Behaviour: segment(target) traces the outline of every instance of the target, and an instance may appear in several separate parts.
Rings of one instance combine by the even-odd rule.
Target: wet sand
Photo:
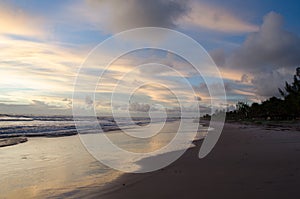
[[[279,131],[275,129],[264,129],[261,127],[255,126],[231,124],[226,124],[220,139],[213,151],[208,156],[203,159],[198,159],[198,152],[201,141],[197,141],[197,147],[189,149],[182,157],[168,167],[155,172],[143,174],[125,174],[108,187],[90,192],[81,193],[80,195],[86,198],[116,199],[123,198],[137,199],[142,198],[230,198],[241,198],[245,199],[262,198],[300,198],[300,131]]]
[[[115,171],[102,165],[90,156],[80,142],[78,136],[51,138],[29,138],[28,142],[22,144],[0,148],[0,198],[96,198],[111,199],[128,198],[132,199],[139,198],[249,198],[300,198],[300,131],[282,131],[277,128],[267,128],[256,126],[233,124],[226,124],[220,139],[213,151],[203,159],[198,159],[198,152],[202,141],[195,141],[196,147],[187,150],[181,158],[167,167],[158,171],[142,174],[126,174]],[[140,160],[139,165],[146,165],[154,159],[163,157],[171,153]]]
[[[78,136],[69,136],[67,137],[62,137],[48,138],[42,137],[28,138],[28,142],[16,145],[0,148],[0,198],[59,198],[63,195],[66,197],[71,196],[79,192],[84,192],[90,189],[99,189],[105,184],[115,180],[121,173],[113,170],[102,165],[91,156],[82,145]]]
[[[6,138],[0,139],[0,147],[5,147],[15,145],[26,142],[29,140],[25,137],[14,137],[12,138]]]
[[[102,164],[91,156],[81,142],[79,136],[57,137],[48,138],[46,137],[29,137],[27,142],[22,144],[0,148],[0,198],[83,198],[93,192],[106,189],[105,185],[111,185],[107,187],[115,187],[116,179],[120,177],[123,173],[112,169]],[[152,151],[165,145],[174,135],[178,125],[175,123],[167,123],[162,131],[161,136],[155,136],[149,141],[133,140],[118,130],[104,135],[108,137],[119,144],[126,149],[138,152],[145,152]],[[128,159],[131,164],[132,168],[140,168],[139,165],[134,164],[134,160]],[[161,125],[157,124],[152,127],[154,128]],[[107,154],[110,158],[113,154]],[[121,160],[119,164],[125,164]],[[84,136],[94,136],[94,134]]]

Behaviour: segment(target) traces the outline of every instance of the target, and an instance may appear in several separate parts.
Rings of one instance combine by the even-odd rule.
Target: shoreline
[[[190,148],[176,161],[167,167],[154,172],[142,174],[124,174],[114,181],[102,189],[80,194],[86,198],[102,198],[107,199],[130,198],[197,198],[201,197],[208,198],[218,198],[222,197],[239,198],[284,198],[288,192],[290,198],[300,198],[300,192],[298,189],[300,182],[300,133],[295,131],[277,131],[273,129],[269,130],[257,126],[253,126],[238,124],[226,123],[222,134],[216,146],[210,154],[203,159],[198,159],[198,153],[202,140],[195,141],[196,147]]]
[[[91,175],[89,170],[94,169],[99,172],[97,164],[103,169],[100,163],[90,156],[80,142],[79,138],[74,136],[57,138],[53,141],[44,137],[42,142],[37,138],[27,139],[33,143],[19,146],[23,149],[18,151],[18,147],[8,147],[7,150],[14,151],[16,160],[1,165],[15,164],[19,160],[29,168],[33,159],[47,165],[50,181],[52,180],[54,184],[46,189],[44,185],[38,188],[46,192],[40,192],[40,197],[61,198],[102,198],[107,199],[130,198],[198,198],[202,196],[206,198],[266,198],[284,198],[284,193],[288,193],[293,198],[300,198],[300,193],[297,188],[300,184],[300,132],[279,130],[275,127],[270,129],[255,125],[225,123],[224,130],[217,144],[211,153],[202,160],[197,157],[202,140],[193,141],[194,147],[189,148],[180,158],[165,168],[149,173],[137,174],[123,173],[107,168],[112,172],[103,179],[103,175]],[[75,179],[73,172],[79,168],[84,168],[81,173],[88,172],[79,178],[76,184],[73,179],[62,185],[54,183],[56,179],[51,177],[57,172]],[[175,152],[171,152],[139,160],[136,164],[142,166],[170,155]],[[61,152],[49,154],[55,142]],[[63,166],[67,168],[76,163],[82,166],[67,169],[58,169]],[[49,166],[50,163],[58,166],[56,172],[49,172],[57,167]],[[19,174],[25,181],[25,173],[20,170]],[[3,152],[3,160],[8,160]],[[34,194],[28,192],[26,198]],[[61,159],[58,164],[56,157]],[[37,175],[40,170],[35,170]],[[66,147],[71,150],[66,151]],[[35,150],[35,154],[30,153]]]
[[[231,124],[238,124],[243,125],[256,126],[270,130],[295,131],[299,131],[300,133],[300,120],[286,121],[269,121],[265,120],[261,121],[238,121],[228,120],[230,121],[226,121],[226,123]]]
[[[18,144],[27,142],[29,140],[25,137],[12,137],[10,138],[6,138],[0,139],[0,148],[2,147],[6,147],[16,145]]]

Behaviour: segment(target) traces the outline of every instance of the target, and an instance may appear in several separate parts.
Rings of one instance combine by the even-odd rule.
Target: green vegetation
[[[261,103],[253,103],[252,105],[242,102],[238,102],[236,106],[236,111],[231,111],[226,113],[226,120],[252,120],[256,121],[275,120],[294,120],[300,118],[300,78],[299,69],[298,67],[297,72],[294,76],[294,81],[290,84],[286,81],[284,90],[279,89],[280,95],[281,93],[282,98],[272,97],[266,100]]]

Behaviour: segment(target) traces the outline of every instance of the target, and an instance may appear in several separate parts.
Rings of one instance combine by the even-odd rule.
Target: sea
[[[93,156],[83,142],[81,136],[79,136],[72,116],[50,116],[16,115],[0,115],[0,138],[5,139],[17,136],[24,136],[28,138],[27,142],[12,146],[4,147],[0,148],[0,198],[57,198],[68,197],[73,198],[84,196],[84,193],[97,189],[102,189],[109,186],[118,186],[117,179],[125,173],[111,167]],[[150,119],[145,117],[135,118],[114,118],[108,117],[98,117],[99,124],[103,130],[98,136],[106,136],[122,149],[135,153],[142,153],[147,154],[160,149],[168,145],[176,135],[179,126],[183,125],[185,132],[185,137],[189,140],[188,147],[194,147],[192,141],[195,139],[201,139],[207,134],[208,128],[200,125],[196,133],[196,138],[193,126],[198,125],[193,118],[168,118],[164,123],[162,128],[160,128],[161,124],[160,119]],[[138,163],[145,159],[145,155],[137,156],[124,160],[120,154],[105,154],[100,157],[104,160],[114,158],[114,164],[125,165],[132,171],[141,169],[142,165]],[[141,132],[149,125],[150,132],[159,130],[155,135],[146,139],[137,139],[124,134],[124,129],[130,129],[136,133]],[[184,151],[187,147],[186,138],[182,143],[178,142],[173,146],[155,155],[175,151]],[[81,118],[88,122],[89,118]],[[95,131],[90,135],[95,137]]]
[[[14,115],[0,115],[0,137],[5,138],[3,137],[25,136],[29,137],[38,136],[64,136],[77,134],[77,130],[72,116],[52,116]],[[145,125],[150,122],[150,118],[143,117],[129,118],[117,118],[118,124],[112,117],[108,116],[109,117],[98,117],[99,124],[104,132],[117,130],[121,127],[130,127],[134,125]],[[87,122],[87,127],[91,117],[82,117],[81,120]],[[169,118],[167,122],[178,120],[175,118]],[[154,122],[159,122],[158,120]],[[90,128],[86,130],[91,130]]]

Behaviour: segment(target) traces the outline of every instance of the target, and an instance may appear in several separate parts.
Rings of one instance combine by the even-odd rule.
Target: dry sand
[[[243,199],[252,198],[300,198],[300,132],[292,131],[276,131],[276,129],[271,129],[267,130],[256,126],[247,126],[232,124],[226,124],[220,139],[213,151],[208,156],[203,159],[198,159],[198,153],[201,142],[197,142],[198,147],[190,149],[178,160],[166,168],[155,172],[143,174],[125,174],[108,187],[104,189],[79,194],[87,198],[116,199],[120,198],[125,199],[181,198],[239,198]]]

